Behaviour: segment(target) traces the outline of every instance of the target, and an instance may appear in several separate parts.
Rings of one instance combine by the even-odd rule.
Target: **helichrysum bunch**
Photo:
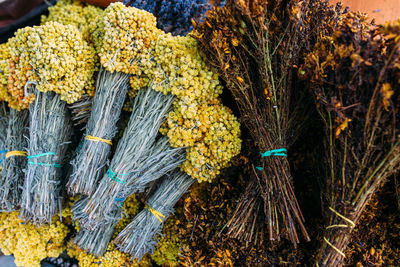
[[[15,108],[26,108],[33,100],[31,92],[23,92],[27,84],[35,84],[36,89],[42,92],[53,91],[61,96],[60,98],[68,103],[72,103],[78,100],[84,92],[84,87],[88,80],[92,77],[94,70],[94,49],[89,46],[83,39],[81,34],[77,28],[71,25],[65,25],[55,22],[49,22],[44,25],[24,28],[17,31],[14,37],[9,40],[9,45],[12,62],[11,64],[15,64],[16,73],[11,74],[14,82],[13,84],[9,85],[14,93],[16,99],[9,104]]]
[[[82,34],[82,38],[92,47],[98,50],[99,30],[101,20],[104,12],[101,8],[91,5],[86,5],[79,1],[73,0],[75,1],[61,0],[63,1],[58,1],[56,5],[49,7],[49,16],[42,16],[41,23],[44,24],[51,21],[60,23],[64,25],[74,25]],[[94,85],[95,79],[92,78],[87,80],[87,84],[85,84],[85,89],[89,96],[93,96],[95,90]],[[96,65],[95,71],[99,69],[99,65],[97,53],[95,53],[94,61]]]
[[[139,54],[144,54],[150,49],[151,45],[157,38],[161,31],[156,28],[156,19],[151,13],[135,8],[127,8],[121,3],[114,3],[107,8],[103,20],[104,27],[102,31],[105,35],[99,37],[102,38],[102,45],[100,53],[100,62],[108,71],[112,72],[135,73],[138,69],[136,60]]]
[[[0,44],[0,101],[2,101],[6,100],[8,96],[8,92],[7,87],[9,75],[9,63],[11,56],[9,52],[8,44],[6,43],[2,43],[4,44]]]

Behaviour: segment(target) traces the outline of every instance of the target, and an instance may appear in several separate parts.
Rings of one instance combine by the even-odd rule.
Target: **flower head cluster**
[[[0,247],[3,253],[7,255],[13,254],[15,258],[15,264],[18,266],[41,266],[40,261],[47,257],[58,257],[61,252],[65,250],[65,245],[64,240],[69,232],[68,226],[63,222],[61,222],[58,216],[53,216],[53,223],[50,225],[43,225],[39,227],[30,223],[26,223],[18,218],[19,211],[15,211],[10,213],[0,213]],[[69,214],[64,208],[62,215],[64,219]]]
[[[17,31],[14,37],[9,40],[9,45],[12,61],[10,64],[11,77],[9,85],[9,91],[13,97],[12,101],[9,101],[11,107],[20,109],[25,108],[33,101],[32,94],[26,91],[27,85],[34,84],[37,90],[44,92],[53,91],[60,95],[61,99],[68,103],[72,103],[78,100],[84,92],[84,87],[88,80],[92,78],[94,70],[94,49],[89,46],[82,38],[81,34],[76,27],[69,25],[65,25],[55,22],[49,22],[44,25],[24,28]]]
[[[170,137],[170,144],[174,147],[187,147],[186,161],[181,166],[182,170],[200,181],[211,181],[219,174],[221,169],[227,167],[231,159],[239,153],[241,148],[240,129],[240,125],[236,118],[228,108],[222,105],[218,99],[213,99],[198,105],[188,106],[180,101],[175,101],[173,110],[169,113],[166,123],[160,131]]]
[[[205,14],[207,10],[211,9],[211,5],[208,0],[161,0],[160,7],[158,14],[159,19],[158,22],[159,27],[163,29],[168,32],[170,32],[174,35],[185,35],[192,31],[193,27],[192,20],[196,21],[202,19]]]
[[[104,11],[100,8],[92,5],[86,5],[79,1],[75,1],[62,0],[58,1],[56,5],[49,7],[49,16],[42,16],[41,20],[42,24],[52,21],[60,23],[66,25],[72,25],[78,28],[81,33],[84,40],[93,46],[96,38],[94,34],[102,17]]]
[[[118,2],[110,5],[105,11],[102,23],[103,28],[100,32],[105,35],[101,36],[102,44],[100,54],[100,63],[110,72],[136,73],[138,69],[139,54],[145,54],[150,48],[161,32],[156,26],[156,19],[151,13],[132,7],[125,7],[122,3]]]
[[[0,44],[0,101],[3,101],[7,99],[8,92],[7,88],[9,73],[9,62],[11,57],[9,51],[8,44],[6,43],[2,43],[4,44]]]
[[[169,218],[165,223],[163,228],[162,233],[159,237],[159,241],[157,246],[154,252],[150,257],[157,265],[162,266],[177,266],[179,261],[178,260],[179,251],[180,251],[183,245],[183,240],[178,235],[177,220],[176,216],[174,216]]]
[[[122,2],[126,5],[129,3],[131,6],[136,8],[145,10],[151,13],[155,14],[155,13],[157,2],[156,0],[151,1],[145,0],[125,0]]]
[[[82,33],[82,37],[90,46],[99,50],[98,44],[99,36],[98,29],[103,16],[104,11],[100,8],[92,5],[86,5],[79,1],[74,0],[74,1],[63,0],[57,2],[57,4],[49,8],[49,15],[41,17],[42,24],[52,21],[60,23],[64,25],[73,25]],[[94,86],[95,79],[92,78],[87,80],[85,87],[86,92],[93,97],[95,89]],[[99,66],[99,61],[96,53],[94,60],[96,64],[96,71]]]

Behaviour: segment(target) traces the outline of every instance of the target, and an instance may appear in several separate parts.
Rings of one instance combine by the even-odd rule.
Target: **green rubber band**
[[[280,156],[287,157],[287,149],[285,148],[281,148],[279,149],[269,150],[265,152],[264,153],[260,152],[262,159],[263,157],[276,156]]]
[[[28,164],[42,166],[48,167],[52,167],[59,168],[63,166],[61,164],[53,163],[52,164],[48,163],[36,162],[28,161]]]
[[[27,156],[27,159],[35,158],[49,155],[53,155],[54,157],[55,153],[56,152],[48,152],[46,153],[42,153],[40,154]]]
[[[123,179],[117,176],[127,176],[131,174],[118,174],[118,175],[114,172],[109,169],[108,169],[106,173],[108,177],[117,182],[123,184],[127,181]]]

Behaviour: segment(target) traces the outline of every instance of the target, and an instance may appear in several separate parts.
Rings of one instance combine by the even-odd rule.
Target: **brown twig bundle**
[[[2,179],[0,179],[0,210],[9,212],[18,209],[20,204],[21,199],[22,187],[24,182],[26,163],[27,165],[26,156],[28,121],[28,111],[26,110],[18,111],[10,108],[8,119],[8,126],[5,135],[6,140],[4,146],[7,151],[1,163],[1,175]]]
[[[325,207],[324,214],[326,225],[321,246],[318,252],[318,263],[322,266],[344,266],[344,251],[351,239],[351,233],[371,197],[387,178],[400,169],[399,107],[396,102],[399,96],[400,28],[400,21],[379,28],[369,22],[364,15],[352,13],[342,13],[338,12],[336,21],[319,28],[319,37],[312,52],[308,55],[304,66],[300,69],[299,74],[304,77],[311,77],[311,83],[320,115],[325,124],[326,142],[326,185],[323,195]]]
[[[322,16],[326,3],[318,1],[227,1],[225,8],[216,8],[211,11],[205,21],[196,27],[195,34],[201,43],[201,46],[211,65],[218,69],[228,88],[232,93],[241,113],[241,119],[248,129],[261,155],[261,164],[256,167],[256,174],[264,203],[263,207],[269,232],[269,239],[279,241],[281,236],[285,236],[296,246],[300,239],[296,229],[300,229],[305,239],[310,240],[304,225],[304,220],[294,193],[292,180],[286,155],[286,150],[294,141],[299,129],[306,120],[307,112],[298,108],[306,106],[302,90],[294,88],[295,69],[307,39],[311,36],[312,26],[318,16]],[[237,227],[236,223],[245,223],[240,218],[230,225],[230,233],[236,237],[243,238],[253,229],[250,223],[245,227]],[[258,217],[258,212],[251,210],[253,218]],[[246,217],[242,217],[251,222],[255,221]],[[243,211],[237,210],[234,214],[239,214]],[[242,202],[248,199],[245,195]],[[240,232],[235,234],[235,229]]]

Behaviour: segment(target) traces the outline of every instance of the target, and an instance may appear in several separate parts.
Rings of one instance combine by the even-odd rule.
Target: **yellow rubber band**
[[[345,254],[335,246],[331,243],[324,237],[324,241],[338,253],[345,258],[346,258]]]
[[[88,135],[84,138],[91,141],[94,141],[106,143],[110,145],[112,145],[112,144],[111,140],[104,139],[102,138],[89,135]]]
[[[161,217],[165,219],[166,217],[160,212],[147,205],[146,205],[145,209],[146,207],[161,223],[163,222],[161,218]]]
[[[342,215],[331,207],[329,207],[330,210],[338,216],[350,224],[352,227],[353,228],[355,227],[355,223],[349,219]]]
[[[11,151],[7,153],[6,152],[5,158],[8,158],[14,156],[21,156],[25,157],[27,156],[27,152],[23,151]]]
[[[346,224],[340,224],[336,225],[331,225],[326,227],[326,229],[335,228],[346,228],[349,226]]]

